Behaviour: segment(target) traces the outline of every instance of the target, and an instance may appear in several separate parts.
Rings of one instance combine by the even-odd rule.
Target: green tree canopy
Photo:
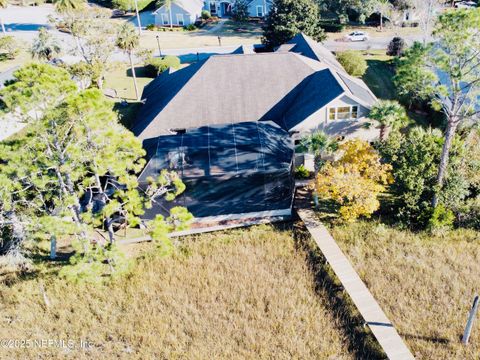
[[[365,59],[359,52],[351,50],[342,51],[337,53],[336,57],[347,73],[351,75],[356,77],[360,77],[364,75],[368,67],[367,63]]]
[[[399,88],[399,93],[404,96],[409,94],[424,99],[429,99],[434,108],[443,112],[447,119],[447,123],[442,153],[437,176],[437,192],[443,187],[448,165],[450,149],[459,123],[478,117],[480,111],[478,106],[480,93],[480,64],[479,60],[480,48],[479,36],[480,32],[480,9],[461,9],[447,11],[439,17],[433,33],[437,42],[426,46],[416,43],[411,50],[406,52],[405,57],[400,60],[395,81]],[[438,197],[434,195],[432,203],[435,207],[438,202]]]
[[[123,263],[121,253],[116,249],[114,225],[135,226],[141,221],[139,217],[155,197],[162,196],[174,197],[186,189],[175,174],[163,173],[157,178],[151,179],[149,189],[143,193],[139,193],[137,175],[144,165],[144,151],[139,140],[119,123],[117,114],[113,110],[113,104],[97,89],[79,91],[65,70],[44,64],[31,64],[15,72],[16,81],[2,89],[0,93],[5,104],[6,111],[28,123],[27,134],[13,144],[0,148],[0,155],[4,160],[0,166],[0,182],[10,178],[11,183],[5,183],[11,194],[1,194],[1,208],[16,215],[15,224],[24,224],[25,238],[66,237],[73,238],[77,244],[77,251],[71,261],[73,266],[67,272],[77,278],[92,276],[96,278],[103,273],[117,274],[116,264]],[[108,241],[98,234],[103,228],[108,235]],[[151,231],[158,235],[158,224],[154,223]],[[163,219],[165,229],[169,230],[168,219]],[[12,216],[4,216],[12,222]],[[189,218],[184,213],[182,219]]]
[[[408,118],[405,108],[401,104],[396,101],[386,100],[382,100],[375,104],[372,108],[369,114],[369,118],[378,121],[380,125],[380,139],[382,142],[385,138],[386,129],[389,128],[395,130],[407,124]]]
[[[263,27],[263,34],[262,41],[268,48],[272,49],[288,41],[297,34],[302,32],[318,41],[323,41],[326,37],[324,32],[320,25],[320,17],[318,4],[312,0],[276,0],[266,18],[265,24]]]
[[[38,33],[38,37],[34,40],[30,51],[33,58],[36,58],[40,60],[44,60],[48,61],[52,60],[55,56],[59,55],[61,51],[61,47],[59,42],[47,29],[42,27]]]
[[[378,146],[384,160],[393,166],[393,175],[395,180],[392,188],[394,195],[394,203],[391,212],[397,215],[399,220],[405,225],[413,227],[425,227],[431,215],[431,202],[435,192],[436,176],[444,140],[439,130],[426,130],[416,126],[405,135],[397,131],[392,132],[387,140]],[[462,202],[469,194],[469,182],[463,169],[465,165],[462,159],[465,155],[464,144],[460,139],[456,137],[452,150],[451,162],[449,164],[449,174],[445,186],[440,194],[440,203],[449,210],[459,207]]]

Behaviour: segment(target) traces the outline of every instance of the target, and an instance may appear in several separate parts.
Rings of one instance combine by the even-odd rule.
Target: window
[[[335,120],[336,116],[336,109],[334,108],[330,108],[329,111],[329,120]]]
[[[176,14],[177,23],[179,26],[183,26],[184,24],[184,19],[183,14]]]
[[[216,14],[216,3],[214,2],[210,2],[209,6],[210,8],[210,13],[213,14],[211,15]]]
[[[169,23],[167,14],[161,14],[162,24],[164,25],[168,25]]]
[[[355,106],[346,106],[335,108],[329,108],[328,117],[329,120],[340,120],[357,119],[358,117],[358,112],[359,110],[357,105],[353,105]]]
[[[358,106],[352,106],[351,118],[356,119],[358,118]]]
[[[350,117],[350,107],[348,106],[346,107],[338,107],[337,110],[337,117],[335,117],[339,120],[343,120],[351,118]]]
[[[263,17],[263,6],[258,6],[256,7],[257,13],[257,17]]]

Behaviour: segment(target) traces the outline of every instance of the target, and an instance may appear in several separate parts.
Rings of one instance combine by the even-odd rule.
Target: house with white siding
[[[200,17],[205,3],[201,0],[172,0],[170,8],[165,5],[160,7],[153,13],[155,16],[155,24],[159,26],[187,26],[196,22]]]
[[[272,121],[297,139],[310,132],[320,129],[332,135],[343,137],[360,137],[371,142],[379,136],[379,130],[368,117],[369,110],[378,100],[362,80],[348,75],[332,54],[324,47],[303,34],[299,34],[273,53],[216,55],[176,71],[166,71],[146,86],[142,97],[144,104],[140,110],[133,131],[140,139],[144,140],[208,125],[263,121]]]
[[[206,10],[210,12],[212,16],[225,17],[232,16],[236,1],[237,0],[172,0],[170,7],[163,5],[154,12],[155,18],[155,24],[159,26],[187,26],[194,23],[200,18],[202,10]],[[252,17],[262,18],[268,14],[272,6],[272,0],[247,0],[249,16]]]
[[[231,16],[237,0],[206,0],[204,3],[204,9],[210,12],[214,16],[224,17],[227,16]],[[272,6],[272,0],[244,0],[247,2],[249,15],[251,17],[256,17],[263,18],[267,14],[268,14]]]

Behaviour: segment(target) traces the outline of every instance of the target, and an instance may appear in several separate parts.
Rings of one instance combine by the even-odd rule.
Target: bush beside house
[[[175,56],[168,55],[161,58],[153,58],[148,59],[145,63],[145,69],[148,76],[155,77],[162,73],[170,67],[176,69],[180,67],[180,59]]]
[[[365,59],[360,53],[350,50],[347,51],[339,52],[336,55],[337,59],[344,68],[347,73],[351,75],[356,77],[360,77],[364,75],[366,71],[368,66]]]

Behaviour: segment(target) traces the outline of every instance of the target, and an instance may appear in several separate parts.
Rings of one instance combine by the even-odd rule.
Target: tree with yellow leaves
[[[371,145],[364,141],[356,139],[357,140],[350,140],[340,145],[339,150],[342,154],[339,160],[332,162],[327,162],[318,175],[316,179],[316,190],[319,198],[327,200],[332,200],[336,202],[340,205],[339,213],[343,220],[348,221],[354,221],[360,216],[364,216],[368,217],[379,208],[380,204],[378,200],[378,195],[386,190],[386,185],[392,183],[393,179],[391,175],[391,165],[381,163],[379,154]]]

